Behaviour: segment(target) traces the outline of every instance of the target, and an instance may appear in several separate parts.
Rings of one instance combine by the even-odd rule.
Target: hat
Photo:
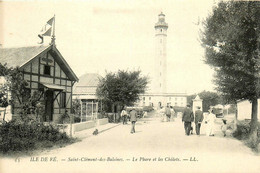
[[[199,109],[202,107],[198,106],[196,107]]]

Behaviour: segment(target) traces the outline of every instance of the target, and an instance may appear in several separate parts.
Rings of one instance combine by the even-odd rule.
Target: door
[[[45,110],[45,117],[44,121],[50,122],[48,121],[53,121],[53,91],[48,90],[46,91],[46,95]]]

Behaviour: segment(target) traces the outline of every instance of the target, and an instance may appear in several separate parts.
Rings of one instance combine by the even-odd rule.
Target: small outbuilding
[[[73,92],[73,98],[74,100],[78,99],[80,101],[81,107],[81,112],[80,116],[81,118],[81,122],[84,121],[92,120],[97,118],[97,116],[99,109],[98,99],[96,95],[96,90],[98,86],[99,82],[100,75],[96,73],[86,73],[79,78],[79,82],[75,84]]]

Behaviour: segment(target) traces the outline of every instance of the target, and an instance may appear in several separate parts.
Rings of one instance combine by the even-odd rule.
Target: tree
[[[208,111],[210,108],[210,106],[214,106],[218,104],[222,104],[221,96],[217,93],[215,92],[205,91],[201,91],[203,92],[199,93],[200,98],[203,99],[203,109],[204,111]]]
[[[204,22],[204,30],[202,33],[202,43],[206,51],[205,56],[205,62],[215,69],[215,82],[217,85],[217,90],[221,92],[224,97],[227,101],[236,101],[240,99],[247,99],[252,102],[252,109],[250,129],[250,138],[256,139],[257,135],[257,109],[259,94],[260,65],[259,50],[260,34],[259,30],[260,22],[259,24],[260,12],[260,2],[254,1],[230,1],[226,2],[220,2],[213,8],[213,12]]]
[[[144,93],[147,87],[148,81],[148,77],[144,76],[141,75],[141,71],[140,70],[136,71],[128,71],[120,70],[116,73],[110,72],[106,74],[105,78],[101,78],[96,92],[97,97],[102,100],[102,102],[106,104],[119,105],[123,106],[124,105],[133,105],[139,98],[139,94],[140,94]]]
[[[203,100],[203,104],[202,109],[204,111],[208,111],[210,107],[210,106],[214,106],[218,104],[223,104],[222,98],[218,93],[214,92],[206,91],[205,90],[203,91],[198,94],[201,99]],[[196,95],[197,94],[194,94],[187,97],[187,104],[188,102],[191,106],[194,98],[195,100]]]
[[[196,95],[197,94],[194,94],[187,96],[187,104],[188,104],[192,105],[193,103],[193,99],[195,99]]]
[[[29,116],[28,117],[28,113],[32,114],[36,114],[37,110],[37,106],[36,106],[42,94],[38,91],[34,91],[33,93],[28,89],[28,85],[27,81],[23,79],[23,73],[19,71],[18,67],[14,68],[8,68],[6,64],[4,64],[4,65],[0,63],[0,76],[5,78],[5,82],[0,87],[0,102],[2,102],[1,106],[6,107],[10,104],[14,104],[15,105],[19,104],[22,108],[22,110],[18,113],[20,114],[20,118],[24,121],[29,121],[31,120]],[[11,98],[8,98],[8,93],[11,93]],[[11,103],[8,103],[9,100]]]

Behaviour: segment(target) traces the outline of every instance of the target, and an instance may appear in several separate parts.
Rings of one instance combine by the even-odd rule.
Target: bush
[[[250,121],[245,121],[245,120],[243,121],[238,121],[237,124],[237,128],[235,132],[233,134],[234,137],[240,140],[243,140],[246,144],[249,147],[257,151],[258,151],[258,145],[260,145],[260,122],[258,122],[257,140],[256,142],[249,138],[250,132]]]
[[[81,122],[81,118],[78,116],[74,116],[74,123],[78,123]]]
[[[42,123],[36,122],[26,123],[22,123],[18,121],[14,120],[11,121],[0,125],[0,152],[3,153],[13,152],[20,151],[27,151],[36,149],[40,146],[44,148],[48,147],[53,146],[57,143],[67,143],[71,141],[69,137],[64,133],[59,132],[59,129],[53,125],[45,125]]]
[[[144,106],[143,109],[143,111],[149,112],[154,110],[152,106]]]
[[[177,112],[183,112],[184,111],[184,107],[174,106],[173,107],[174,111]]]

